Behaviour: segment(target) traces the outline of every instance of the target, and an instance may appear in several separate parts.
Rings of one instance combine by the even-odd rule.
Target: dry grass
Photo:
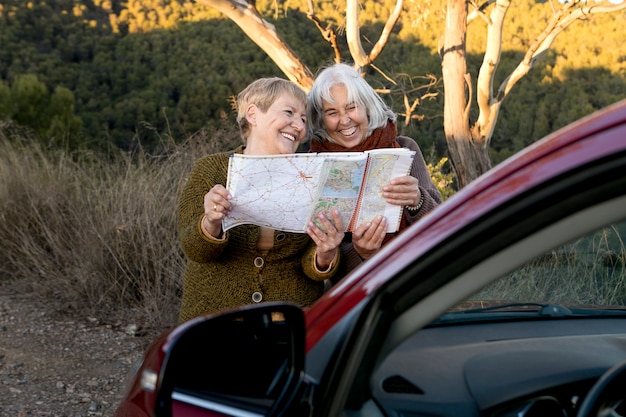
[[[158,155],[140,153],[130,154],[117,151],[104,155],[87,152],[71,153],[45,147],[26,131],[12,124],[0,121],[0,286],[7,283],[21,291],[36,292],[58,311],[76,315],[95,317],[101,321],[133,321],[156,330],[167,328],[177,322],[185,259],[178,242],[176,216],[179,196],[186,176],[197,159],[206,154],[232,149],[240,144],[239,131],[226,123],[217,131],[200,131],[190,137],[180,146],[164,137],[165,150]],[[441,170],[442,161],[434,170]],[[443,177],[435,171],[434,178]]]
[[[591,305],[626,306],[626,241],[626,223],[621,223],[603,229],[558,248],[533,260],[502,279],[497,281],[472,298],[474,299],[491,300],[528,301],[574,305]]]
[[[59,311],[91,316],[103,320],[136,320],[152,328],[166,328],[174,324],[177,318],[185,260],[178,243],[176,217],[178,197],[187,174],[199,156],[235,147],[240,141],[235,130],[226,128],[217,132],[201,131],[189,138],[184,145],[172,146],[161,155],[115,153],[104,156],[86,152],[72,155],[62,151],[45,149],[26,133],[7,123],[0,125],[0,285],[8,282],[24,291],[34,291],[50,302]]]

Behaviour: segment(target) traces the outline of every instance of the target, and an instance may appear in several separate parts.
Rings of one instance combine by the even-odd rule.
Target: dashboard
[[[421,330],[396,348],[385,360],[374,375],[372,390],[374,400],[386,416],[393,417],[513,417],[575,417],[579,405],[598,378],[614,365],[626,360],[626,318],[575,318],[569,317],[532,320],[486,322],[470,324],[442,325]],[[626,416],[625,406],[619,401],[615,401],[612,417]]]

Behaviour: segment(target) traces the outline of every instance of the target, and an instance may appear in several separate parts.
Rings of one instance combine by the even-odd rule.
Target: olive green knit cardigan
[[[303,234],[274,231],[273,248],[263,255],[257,249],[260,227],[253,225],[242,225],[234,227],[224,234],[221,240],[207,238],[199,228],[204,214],[203,203],[204,195],[216,184],[226,185],[229,154],[242,152],[243,146],[234,151],[207,156],[197,161],[184,187],[180,200],[178,216],[180,244],[187,258],[187,264],[184,276],[182,303],[179,318],[182,322],[203,314],[215,312],[225,308],[254,303],[253,298],[262,295],[262,301],[289,301],[305,307],[310,305],[322,295],[324,290],[324,280],[331,278],[338,271],[340,260],[336,259],[329,271],[319,271],[314,264],[316,246],[307,234]]]

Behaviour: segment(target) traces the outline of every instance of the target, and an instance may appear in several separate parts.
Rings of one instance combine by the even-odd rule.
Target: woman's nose
[[[301,131],[305,129],[305,123],[303,120],[295,119],[292,124],[292,125],[296,130]]]

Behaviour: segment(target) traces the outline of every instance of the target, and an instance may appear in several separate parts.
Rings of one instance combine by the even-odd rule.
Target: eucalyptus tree
[[[503,100],[509,95],[514,85],[524,77],[538,60],[548,51],[559,34],[575,22],[588,19],[593,15],[620,11],[626,9],[626,2],[622,0],[596,0],[592,1],[572,0],[561,3],[554,0],[543,4],[552,10],[541,32],[534,35],[517,67],[496,87],[494,86],[502,49],[502,42],[506,15],[511,5],[511,0],[487,0],[481,3],[476,0],[446,0],[446,20],[439,52],[441,58],[444,87],[444,128],[450,159],[457,177],[458,184],[461,188],[491,168],[488,148]],[[218,9],[239,26],[276,64],[288,78],[298,83],[307,91],[312,84],[313,76],[311,71],[280,35],[272,24],[262,16],[253,0],[197,0],[197,2]],[[343,24],[340,31],[336,25],[326,24],[315,15],[317,4],[312,0],[307,0],[308,9],[307,15],[335,50],[335,62],[343,59],[337,40],[339,36],[345,36],[351,60],[359,70],[373,67],[382,73],[375,62],[386,44],[401,14],[407,9],[403,0],[389,2],[386,22],[373,46],[366,51],[360,31],[360,3],[356,0],[346,0]],[[467,69],[466,37],[468,24],[479,20],[487,26],[487,35],[482,63],[475,78]],[[405,106],[407,113],[414,111],[415,105],[405,98]],[[477,106],[477,116],[472,120],[470,108]],[[428,5],[427,0],[421,1]]]
[[[545,4],[553,9],[551,15],[547,20],[544,28],[529,45],[522,59],[514,70],[495,88],[495,77],[501,55],[502,39],[506,15],[511,5],[510,0],[488,0],[480,4],[470,0],[447,0],[446,27],[441,53],[444,85],[444,126],[449,153],[461,187],[465,185],[491,168],[488,152],[488,148],[503,100],[508,96],[516,83],[522,79],[550,48],[559,34],[569,26],[579,20],[585,20],[595,14],[614,12],[626,9],[626,1],[586,1],[578,0],[562,3],[549,2]],[[487,36],[483,59],[477,78],[475,88],[468,70],[465,44],[467,25],[477,19],[481,19],[487,26]],[[470,119],[470,106],[475,98],[480,113],[473,123]]]

